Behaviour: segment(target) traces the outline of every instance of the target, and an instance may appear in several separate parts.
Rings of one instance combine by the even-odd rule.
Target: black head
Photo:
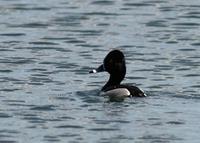
[[[105,58],[102,65],[101,64],[98,68],[91,71],[90,72],[90,73],[94,73],[99,72],[106,71],[110,74],[110,78],[107,84],[105,85],[109,86],[107,85],[111,86],[120,84],[120,83],[123,79],[125,77],[126,71],[125,58],[123,53],[119,50],[112,50],[112,51],[108,53],[108,54]]]
[[[114,50],[109,53],[108,54],[105,58],[103,63],[105,71],[106,71],[112,75],[118,74],[116,75],[123,74],[125,75],[126,71],[125,60],[124,55],[121,51],[117,50]]]

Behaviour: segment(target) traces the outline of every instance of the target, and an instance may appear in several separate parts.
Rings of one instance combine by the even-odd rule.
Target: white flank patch
[[[125,98],[129,96],[130,96],[130,91],[129,93],[128,89],[124,88],[117,88],[115,89],[114,89],[101,93],[102,96],[106,96],[109,97],[110,101],[112,101],[119,102],[124,101]]]
[[[121,96],[125,97],[130,96],[130,93],[128,89],[124,88],[117,88],[115,89],[114,89],[101,93],[101,95],[106,96],[118,96],[123,97]]]

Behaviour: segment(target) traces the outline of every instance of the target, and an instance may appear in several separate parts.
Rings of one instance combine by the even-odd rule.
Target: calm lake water
[[[200,0],[175,0],[171,1],[163,0],[40,0],[0,0],[0,143],[49,143],[53,142],[60,143],[165,143],[198,143],[200,139],[200,126],[199,122],[200,114]],[[127,99],[122,103],[107,102],[107,99],[98,95],[101,88],[108,79],[108,73],[88,74],[88,71],[100,64],[107,53],[114,48],[120,49],[125,53],[127,64],[127,74],[124,83],[130,83],[141,88],[147,93],[148,97]]]

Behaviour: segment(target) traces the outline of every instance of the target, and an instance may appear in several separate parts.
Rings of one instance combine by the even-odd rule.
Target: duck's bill
[[[89,73],[94,73],[101,72],[105,71],[104,66],[103,64],[101,65],[96,69],[92,69],[94,70],[89,71]]]

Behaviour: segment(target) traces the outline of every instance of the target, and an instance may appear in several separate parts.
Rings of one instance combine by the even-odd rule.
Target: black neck
[[[123,75],[110,75],[109,81],[106,83],[102,89],[102,91],[106,90],[108,87],[112,87],[120,85],[121,82],[124,78],[125,74]]]

